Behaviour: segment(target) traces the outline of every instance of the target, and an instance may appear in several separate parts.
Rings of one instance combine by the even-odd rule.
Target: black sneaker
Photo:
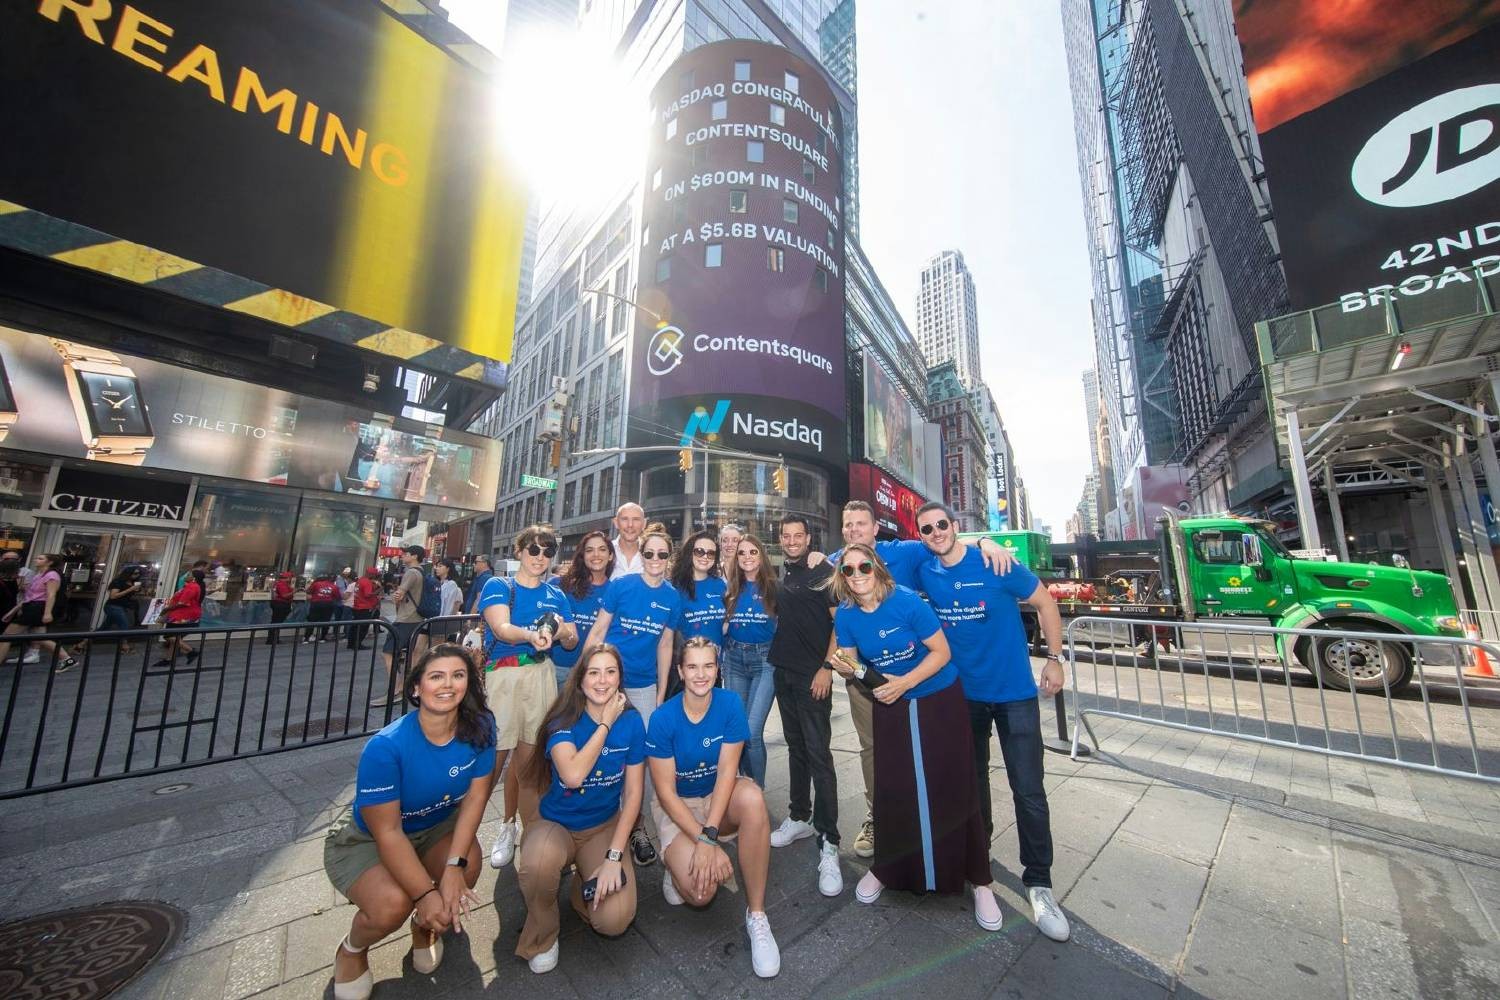
[[[630,839],[630,846],[635,863],[640,866],[647,866],[655,863],[658,859],[658,853],[644,829],[638,827],[631,832]]]

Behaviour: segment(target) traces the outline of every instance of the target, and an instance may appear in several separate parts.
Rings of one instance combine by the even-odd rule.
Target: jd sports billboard
[[[677,60],[653,89],[652,141],[644,186],[643,245],[640,253],[637,320],[632,361],[630,438],[633,445],[713,443],[757,453],[793,455],[842,469],[846,462],[842,176],[837,103],[818,71],[779,47],[748,41],[726,41],[698,48]]]
[[[498,148],[490,81],[422,37],[374,0],[10,0],[0,7],[0,198],[8,202],[491,358],[508,361],[525,212],[524,192]]]
[[[1388,295],[1403,303],[1445,287],[1472,288],[1462,269],[1477,266],[1500,275],[1500,0],[1408,0],[1399,4],[1353,4],[1331,0],[1236,0],[1236,20],[1293,305],[1305,309],[1340,302],[1347,313],[1382,304]]]

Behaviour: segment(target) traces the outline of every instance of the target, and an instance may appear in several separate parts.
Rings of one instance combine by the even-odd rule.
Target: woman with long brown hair
[[[442,958],[444,932],[462,929],[479,872],[478,827],[489,796],[495,764],[495,724],[467,651],[457,644],[442,643],[426,651],[409,669],[403,692],[414,708],[369,739],[360,756],[354,801],[330,827],[324,845],[324,866],[332,885],[358,908],[351,925],[336,953],[333,988],[335,1000],[363,1000],[371,995],[373,978],[366,955],[368,948],[399,928],[410,916],[413,968],[423,976],[434,972]]]
[[[559,956],[558,890],[562,871],[572,862],[579,870],[570,894],[575,912],[598,933],[609,938],[623,933],[634,919],[637,893],[634,872],[624,853],[644,797],[645,725],[622,691],[621,653],[609,644],[595,644],[586,649],[545,716],[537,737],[545,749],[528,760],[518,777],[540,795],[540,817],[526,827],[515,864],[528,915],[515,951],[538,975],[555,969]]]
[[[586,533],[579,542],[567,567],[549,582],[563,591],[571,606],[574,624],[580,636],[586,636],[603,605],[604,597],[615,566],[615,554],[607,533],[597,530]],[[570,650],[554,647],[551,653],[559,691],[583,650],[583,643]]]
[[[841,552],[832,586],[838,605],[834,619],[838,649],[832,663],[838,673],[871,689],[875,755],[873,801],[874,855],[871,869],[856,886],[856,899],[872,904],[886,887],[919,892],[957,893],[972,885],[975,920],[986,930],[999,930],[1003,919],[991,887],[988,843],[979,801],[967,704],[939,619],[928,604],[911,589],[896,585],[884,563],[869,545],[850,544]]]
[[[34,557],[35,572],[22,583],[20,602],[6,612],[0,619],[4,624],[4,635],[43,631],[54,622],[54,615],[62,610],[66,600],[60,573],[64,563],[64,556],[52,554],[40,554]],[[34,644],[50,658],[58,652],[57,644],[50,640],[40,640]],[[65,654],[55,671],[62,672],[72,668],[77,662],[73,656]],[[0,662],[4,661],[9,652],[9,642],[0,642]],[[23,662],[30,653],[22,653]]]
[[[768,660],[771,641],[775,632],[776,579],[763,545],[754,534],[744,534],[739,541],[725,599],[724,677],[726,686],[739,695],[747,708],[750,735],[741,769],[764,788],[766,773],[766,752],[762,734],[775,697],[774,670]]]

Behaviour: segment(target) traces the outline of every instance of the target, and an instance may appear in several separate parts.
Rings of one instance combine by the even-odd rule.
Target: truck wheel
[[[1392,694],[1398,693],[1410,683],[1413,673],[1411,656],[1404,643],[1338,637],[1316,638],[1311,641],[1311,649],[1304,643],[1298,643],[1298,656],[1307,666],[1310,653],[1310,668],[1319,674],[1324,685],[1341,690],[1352,689],[1360,693],[1383,693],[1388,685]],[[1341,625],[1352,631],[1385,631],[1361,622]]]

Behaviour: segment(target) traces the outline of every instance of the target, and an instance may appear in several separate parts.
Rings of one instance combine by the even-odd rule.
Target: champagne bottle
[[[872,666],[868,666],[861,660],[852,660],[843,654],[841,650],[834,654],[846,665],[852,667],[855,679],[871,692],[887,683],[888,679],[884,674]]]

